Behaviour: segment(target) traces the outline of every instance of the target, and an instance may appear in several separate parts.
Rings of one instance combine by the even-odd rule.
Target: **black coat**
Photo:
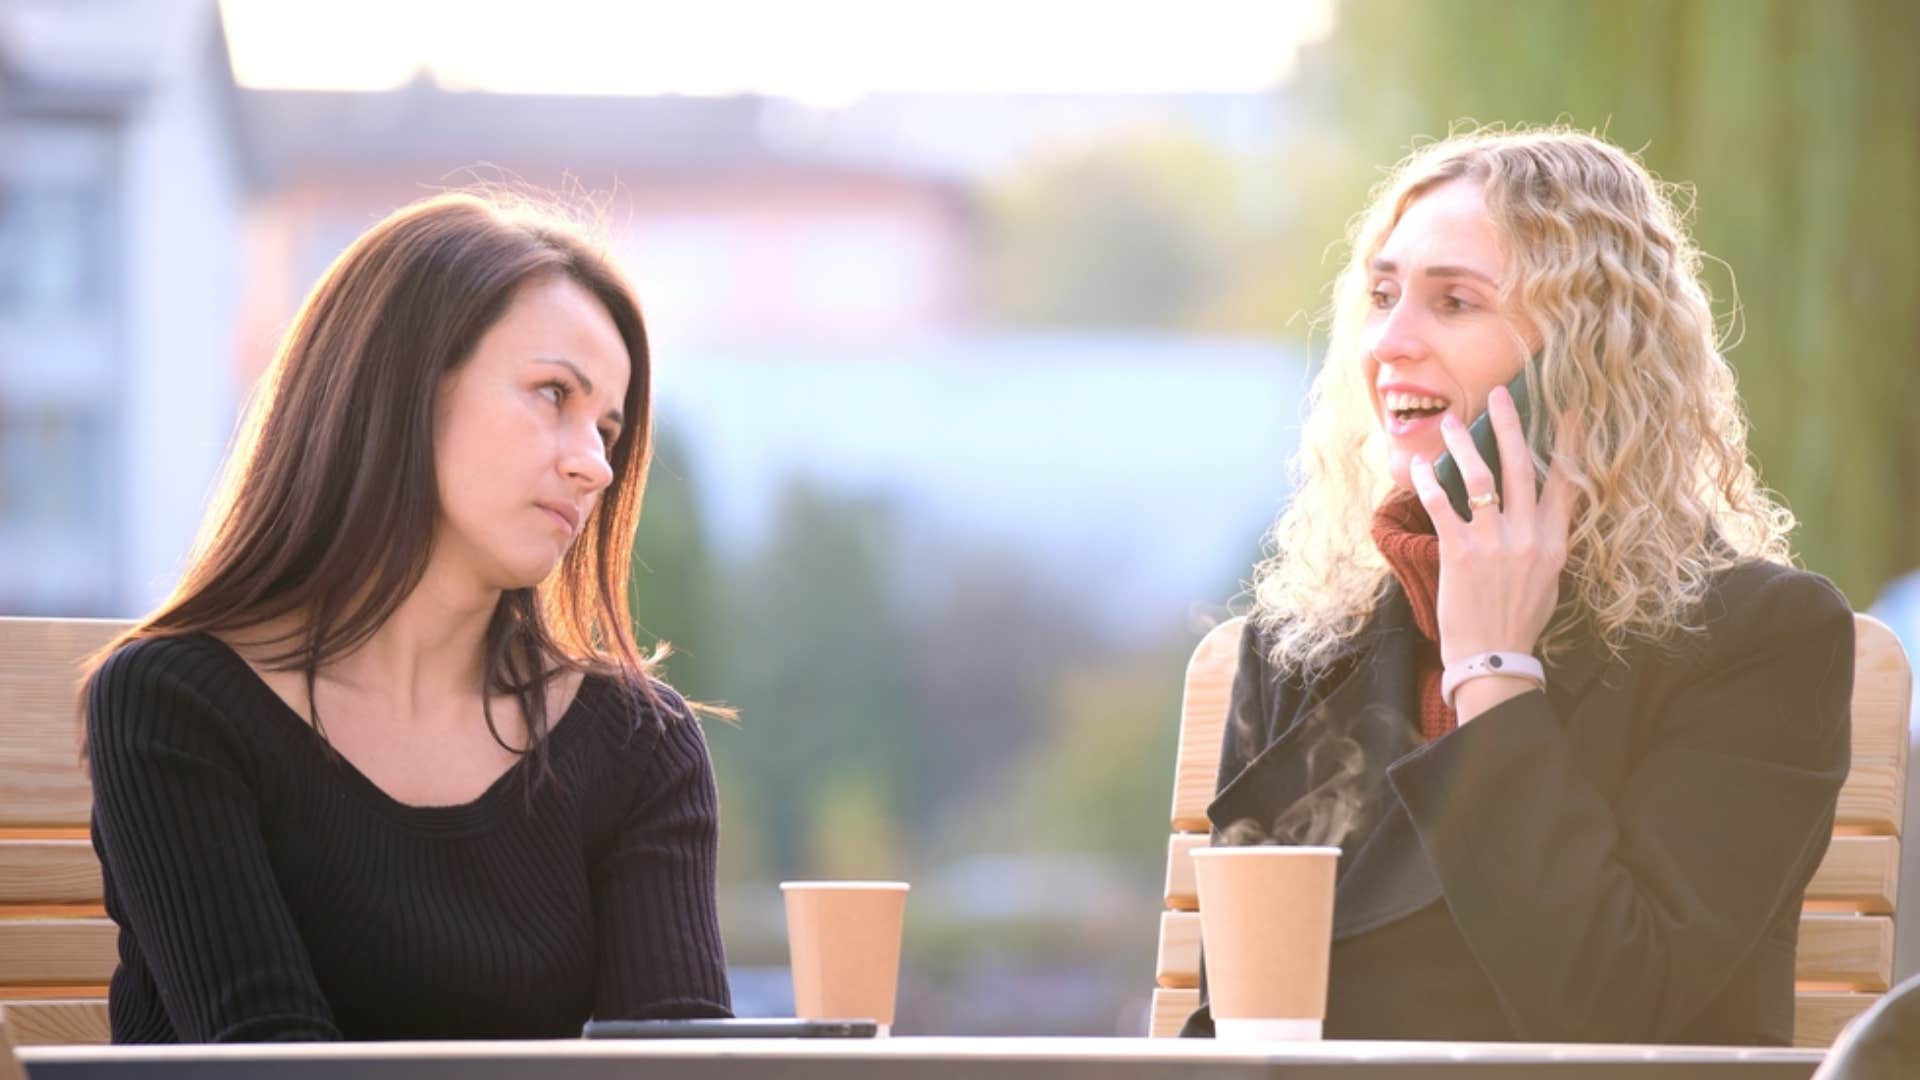
[[[1236,821],[1265,831],[1311,792],[1360,789],[1358,820],[1340,843],[1326,1037],[1787,1044],[1792,1036],[1795,948],[1803,892],[1828,846],[1838,792],[1849,770],[1854,628],[1849,604],[1823,577],[1758,562],[1723,573],[1703,603],[1704,633],[1663,649],[1636,646],[1616,660],[1594,642],[1547,666],[1547,688],[1511,698],[1429,745],[1419,744],[1414,656],[1423,641],[1397,584],[1342,660],[1307,682],[1267,663],[1268,638],[1248,626],[1234,684],[1216,797],[1208,810],[1217,844]],[[1204,1003],[1182,1034],[1212,1034]]]

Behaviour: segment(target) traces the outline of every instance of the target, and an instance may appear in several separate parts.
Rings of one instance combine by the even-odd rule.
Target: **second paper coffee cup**
[[[1193,853],[1200,910],[1210,1009],[1218,1038],[1320,1039],[1326,1010],[1335,872],[1340,851],[1337,847],[1275,846],[1204,848]]]
[[[907,883],[874,881],[808,881],[781,883],[785,903],[796,1017],[807,1019],[873,1019],[887,1032],[894,1018]]]

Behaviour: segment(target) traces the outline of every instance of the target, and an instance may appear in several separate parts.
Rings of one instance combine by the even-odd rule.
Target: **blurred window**
[[[80,615],[100,613],[111,600],[114,574],[112,517],[116,499],[116,341],[120,326],[118,257],[123,245],[117,210],[117,133],[112,126],[96,122],[0,117],[0,274],[0,613]]]
[[[0,142],[9,152],[0,156],[0,319],[35,319],[97,311],[111,304],[114,214],[110,199],[113,188],[113,139],[111,129],[92,125],[0,121]]]

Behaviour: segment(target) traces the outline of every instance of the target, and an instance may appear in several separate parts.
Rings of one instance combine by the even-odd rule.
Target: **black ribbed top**
[[[704,737],[682,702],[662,686],[662,716],[612,680],[589,676],[547,737],[553,775],[544,777],[523,757],[476,800],[458,806],[420,807],[398,803],[336,753],[224,643],[199,636],[131,642],[106,661],[87,690],[87,733],[94,792],[93,838],[104,869],[106,910],[120,926],[120,964],[110,984],[110,1015],[114,1042],[159,1042],[573,1036],[586,1019],[729,1015],[730,999],[715,904],[717,799]]]

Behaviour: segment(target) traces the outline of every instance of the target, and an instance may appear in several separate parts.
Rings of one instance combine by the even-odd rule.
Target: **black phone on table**
[[[786,1018],[688,1018],[682,1019],[626,1020],[615,1019],[586,1021],[581,1036],[588,1039],[723,1039],[746,1038],[875,1038],[878,1032],[877,1022],[865,1019],[817,1020]]]
[[[1493,476],[1496,492],[1503,492],[1502,466],[1498,445],[1489,410],[1484,410],[1469,426],[1468,434],[1477,451]],[[1444,452],[1433,464],[1436,479],[1445,491],[1454,510],[1464,521],[1472,518],[1463,476],[1451,452]],[[1524,434],[1531,435],[1533,423],[1526,367],[1507,384]],[[1536,491],[1540,479],[1536,476]]]

